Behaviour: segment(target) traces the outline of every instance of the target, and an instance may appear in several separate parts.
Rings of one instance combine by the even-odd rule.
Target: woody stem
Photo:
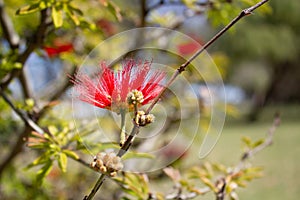
[[[94,187],[91,192],[88,196],[85,196],[83,200],[89,200],[93,199],[93,198],[103,183],[105,179],[106,175],[105,177],[105,174],[101,174]]]

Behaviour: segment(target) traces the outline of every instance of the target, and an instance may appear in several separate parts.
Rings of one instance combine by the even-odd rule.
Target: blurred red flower
[[[123,109],[129,109],[127,102],[127,96],[131,91],[136,90],[142,92],[144,101],[142,102],[142,106],[148,103],[158,95],[163,88],[164,87],[160,84],[165,77],[165,73],[157,70],[151,72],[151,62],[146,61],[144,62],[136,62],[132,59],[124,61],[121,70],[114,71],[107,66],[105,62],[100,63],[101,72],[97,74],[95,81],[85,74],[78,73],[75,78],[71,80],[75,85],[75,89],[79,94],[79,99],[83,101],[101,108],[112,110],[118,113]]]
[[[97,25],[103,32],[106,36],[110,36],[115,34],[116,32],[116,28],[113,24],[113,23],[108,20],[103,18],[104,19],[99,19],[96,23]]]
[[[182,55],[189,55],[194,53],[204,44],[202,40],[200,40],[202,39],[193,35],[190,35],[190,37],[195,41],[190,41],[183,43],[179,44],[177,47],[178,52]]]
[[[49,57],[52,58],[59,55],[61,53],[65,52],[69,52],[73,51],[73,44],[69,43],[67,44],[63,44],[55,45],[51,47],[49,46],[45,46],[44,49]]]

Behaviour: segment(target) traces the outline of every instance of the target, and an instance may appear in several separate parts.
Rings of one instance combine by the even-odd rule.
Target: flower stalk
[[[125,110],[121,110],[121,114],[120,112],[121,118],[121,125],[120,140],[120,146],[124,146],[123,145],[126,140],[126,131],[125,122],[126,116],[126,112]]]

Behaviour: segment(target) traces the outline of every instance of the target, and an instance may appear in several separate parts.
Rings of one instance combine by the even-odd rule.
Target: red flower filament
[[[148,103],[156,97],[164,87],[160,84],[165,77],[165,73],[160,71],[150,71],[151,62],[136,62],[133,60],[128,60],[123,63],[121,70],[114,71],[107,66],[105,62],[100,63],[101,72],[97,74],[95,81],[88,76],[84,74],[77,74],[75,79],[71,81],[75,84],[75,88],[79,95],[80,100],[101,108],[112,110],[118,113],[122,110],[130,109],[127,103],[127,96],[131,91],[136,90],[142,92],[144,101],[143,99],[142,106]]]

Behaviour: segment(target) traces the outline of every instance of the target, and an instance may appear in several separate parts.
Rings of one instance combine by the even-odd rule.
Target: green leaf
[[[48,129],[51,134],[56,135],[58,133],[58,129],[54,126],[50,125],[52,126],[48,126]]]
[[[33,99],[26,99],[25,101],[26,105],[30,107],[30,108],[34,108],[33,107],[35,103]]]
[[[16,62],[13,64],[15,69],[21,69],[23,65],[23,64],[19,62]]]
[[[40,143],[38,144],[30,144],[30,146],[29,147],[33,149],[44,149],[48,147],[49,145],[49,143]]]
[[[134,158],[145,158],[154,159],[155,157],[154,155],[147,153],[136,152],[130,151],[131,152],[127,152],[123,157],[122,156],[123,160]]]
[[[24,15],[36,12],[42,9],[39,7],[39,3],[35,3],[37,4],[28,5],[21,8],[16,11],[16,15]]]
[[[120,178],[114,179],[122,184],[122,188],[124,192],[128,194],[138,198],[139,199],[145,199],[147,198],[149,193],[148,178],[146,175],[137,174],[133,173],[126,173],[124,178]]]
[[[59,168],[64,172],[66,172],[67,166],[67,155],[64,153],[59,153],[58,164],[59,164]]]
[[[63,22],[63,14],[62,10],[58,9],[57,7],[53,6],[52,9],[52,17],[55,28],[58,28],[62,26]]]
[[[79,156],[74,152],[73,151],[64,149],[62,152],[67,155],[67,156],[76,160],[79,159]]]
[[[53,166],[52,164],[52,160],[49,160],[37,173],[37,184],[40,185],[42,184],[44,177],[46,177],[50,172]]]
[[[265,141],[265,139],[261,139],[257,141],[251,146],[254,148],[264,143]]]
[[[64,9],[67,14],[72,21],[73,21],[76,26],[79,26],[80,24],[80,20],[79,19],[75,14],[70,8],[71,7],[67,7]]]
[[[69,4],[68,3],[68,8],[73,11],[77,14],[82,16],[83,14],[83,12],[79,9]]]
[[[214,163],[212,164],[215,170],[220,172],[227,173],[228,170],[227,170],[226,166],[223,165],[218,163]]]
[[[251,147],[252,142],[250,138],[246,136],[243,136],[241,140],[242,140],[242,141],[247,147]]]
[[[218,190],[215,186],[213,182],[209,179],[205,177],[200,177],[200,180],[213,191],[215,192],[219,191]]]
[[[47,152],[44,153],[40,156],[37,158],[30,164],[25,168],[26,170],[35,166],[43,164],[49,162],[51,154],[50,154]]]

